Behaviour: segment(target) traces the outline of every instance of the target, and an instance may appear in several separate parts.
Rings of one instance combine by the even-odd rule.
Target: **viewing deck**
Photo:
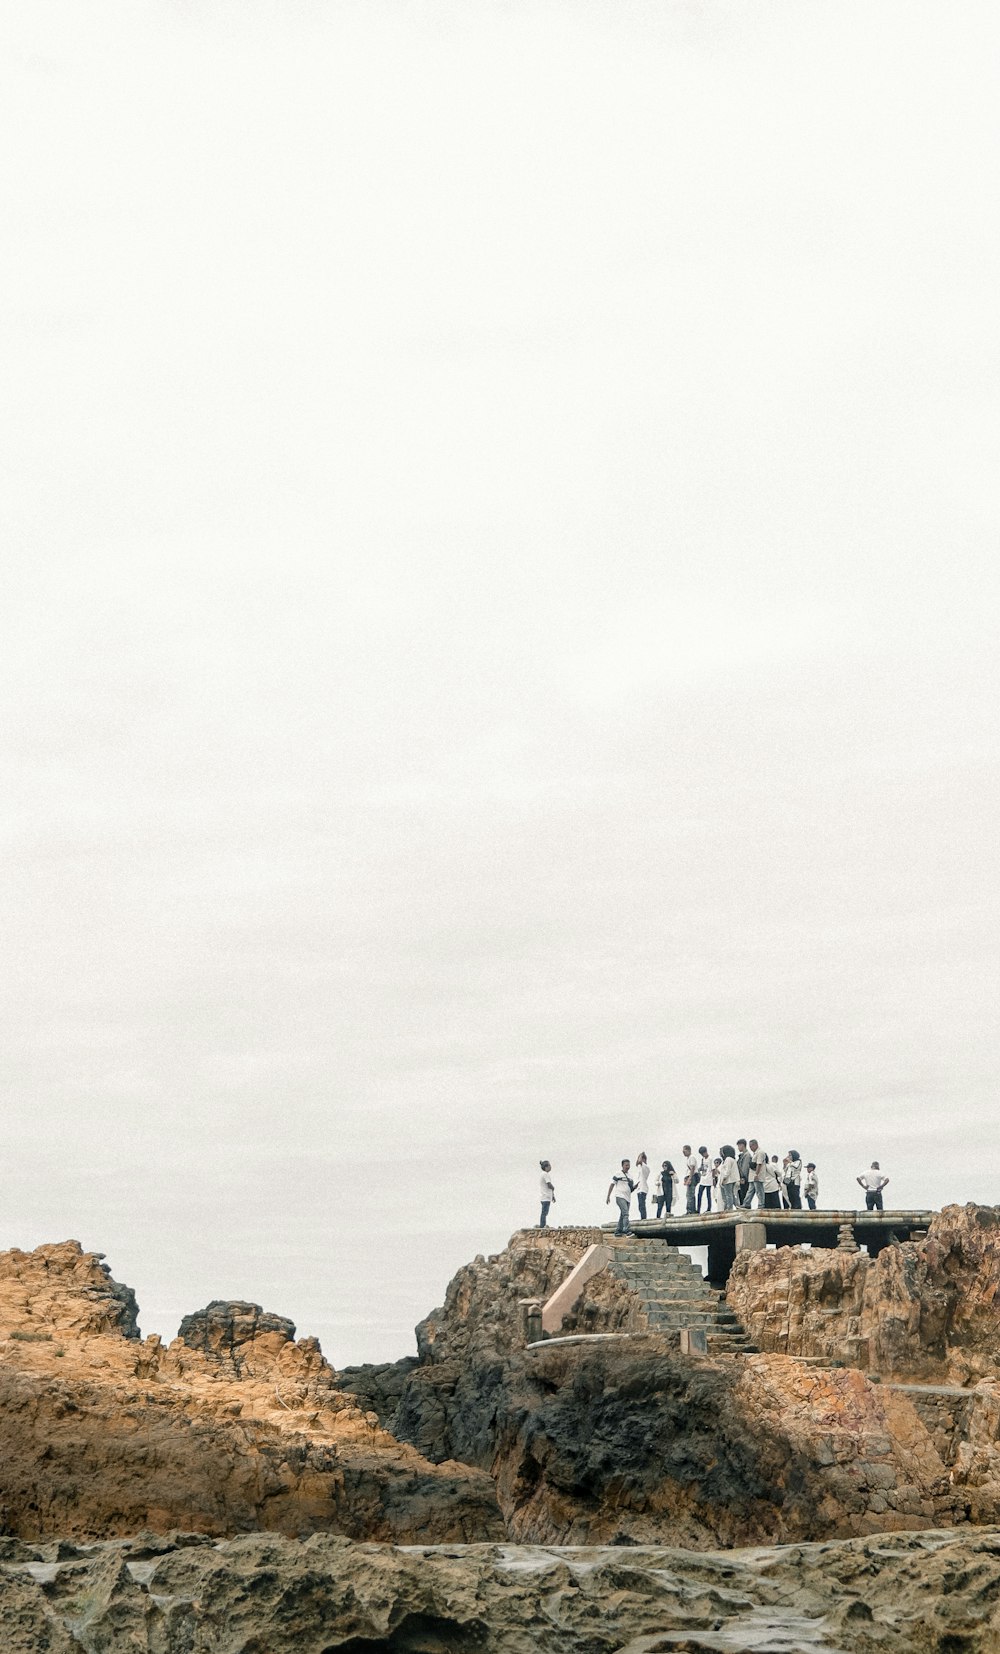
[[[837,1248],[843,1228],[850,1227],[857,1242],[873,1256],[895,1239],[906,1240],[916,1231],[926,1231],[934,1215],[934,1211],[906,1209],[878,1211],[858,1210],[777,1210],[753,1208],[697,1214],[683,1213],[661,1218],[632,1219],[631,1228],[638,1238],[661,1239],[676,1247],[708,1247],[708,1279],[723,1286],[738,1251],[763,1247],[807,1244],[819,1248]],[[613,1232],[615,1224],[602,1225],[603,1233]]]

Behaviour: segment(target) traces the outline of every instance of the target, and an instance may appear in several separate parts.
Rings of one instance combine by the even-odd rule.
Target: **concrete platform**
[[[697,1214],[684,1213],[662,1218],[632,1219],[631,1226],[636,1237],[664,1240],[675,1247],[708,1247],[709,1259],[708,1275],[713,1284],[724,1286],[737,1251],[747,1245],[759,1247],[762,1228],[766,1245],[809,1245],[822,1248],[836,1248],[841,1226],[851,1225],[856,1241],[874,1256],[894,1239],[907,1240],[914,1230],[926,1230],[935,1214],[928,1210],[901,1209],[871,1212],[864,1210],[759,1210],[755,1208]],[[737,1228],[744,1229],[756,1227],[756,1234],[737,1235]],[[613,1232],[614,1224],[602,1226],[605,1233]]]

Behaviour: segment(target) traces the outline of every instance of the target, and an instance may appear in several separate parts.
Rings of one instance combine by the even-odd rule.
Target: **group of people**
[[[680,1174],[669,1160],[664,1160],[652,1186],[656,1217],[671,1213],[676,1193],[683,1188],[687,1213],[711,1212],[715,1195],[717,1209],[751,1208],[755,1200],[760,1208],[817,1209],[819,1191],[815,1162],[804,1163],[798,1150],[790,1149],[780,1163],[777,1155],[768,1155],[755,1139],[740,1139],[735,1145],[725,1144],[713,1159],[704,1144],[695,1152],[685,1144]],[[606,1203],[613,1197],[621,1204],[627,1193],[623,1232],[627,1227],[628,1205],[635,1192],[641,1220],[647,1217],[651,1172],[645,1151],[637,1156],[634,1172],[630,1161],[622,1161],[622,1171],[613,1177]]]
[[[736,1145],[725,1144],[713,1159],[704,1145],[694,1153],[689,1145],[684,1145],[681,1173],[666,1159],[654,1177],[645,1152],[639,1152],[634,1167],[629,1159],[621,1161],[621,1170],[613,1175],[607,1192],[606,1205],[615,1199],[620,1212],[616,1234],[630,1234],[631,1197],[636,1197],[640,1219],[647,1219],[649,1198],[655,1202],[655,1218],[671,1214],[677,1192],[684,1189],[686,1213],[711,1212],[714,1193],[720,1210],[750,1209],[756,1200],[758,1209],[817,1209],[819,1194],[817,1170],[814,1162],[803,1163],[799,1150],[789,1149],[780,1162],[777,1154],[768,1155],[756,1139],[738,1139]],[[864,1189],[867,1210],[884,1210],[882,1191],[889,1181],[875,1161],[869,1170],[855,1180]],[[550,1206],[556,1198],[550,1161],[541,1161],[541,1227],[547,1227]]]

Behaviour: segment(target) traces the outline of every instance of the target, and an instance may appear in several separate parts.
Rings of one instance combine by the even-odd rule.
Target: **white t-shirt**
[[[765,1194],[779,1192],[780,1186],[776,1167],[770,1163],[765,1158],[761,1165],[758,1180],[762,1183]]]
[[[869,1171],[861,1176],[861,1184],[866,1190],[873,1191],[879,1190],[885,1186],[889,1180],[887,1176],[883,1176],[880,1172],[874,1171]]]
[[[697,1184],[699,1171],[699,1160],[693,1155],[686,1158],[686,1167],[687,1177],[689,1184]]]
[[[719,1181],[720,1185],[736,1184],[740,1181],[737,1163],[734,1157],[728,1156],[723,1160],[719,1175]]]
[[[713,1184],[713,1168],[711,1162],[705,1157],[701,1157],[699,1164],[699,1179],[701,1186],[706,1186],[711,1187]]]
[[[762,1174],[762,1168],[768,1163],[766,1153],[760,1147],[752,1152],[752,1162],[751,1169],[753,1180],[757,1181],[761,1180]]]
[[[649,1184],[650,1170],[648,1163],[638,1163],[635,1169],[638,1192],[645,1194],[648,1193]]]
[[[785,1171],[785,1179],[786,1183],[791,1184],[800,1185],[802,1177],[802,1165],[801,1161],[790,1161]]]
[[[630,1180],[627,1174],[623,1172],[618,1172],[612,1176],[612,1194],[616,1199],[622,1198],[630,1201],[632,1191],[630,1187]]]
[[[802,1187],[804,1195],[807,1197],[818,1198],[818,1177],[816,1173],[806,1171]]]
[[[554,1186],[551,1180],[550,1174],[542,1173],[540,1181],[540,1188],[541,1200],[544,1202],[554,1200]]]

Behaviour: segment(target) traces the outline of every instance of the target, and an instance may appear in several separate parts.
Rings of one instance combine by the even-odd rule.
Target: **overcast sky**
[[[608,1176],[620,1157],[747,1135],[818,1161],[824,1203],[855,1204],[854,1176],[877,1155],[900,1205],[1000,1199],[998,965],[998,28],[995,5],[739,0],[472,0],[165,4],[9,0],[0,50],[0,210],[3,227],[0,441],[3,1102],[0,1245],[79,1237],[139,1292],[143,1330],[164,1332],[211,1297],[247,1296],[296,1319],[336,1363],[401,1355],[457,1265],[535,1219],[539,1157],[552,1158],[562,1221],[603,1222]]]

